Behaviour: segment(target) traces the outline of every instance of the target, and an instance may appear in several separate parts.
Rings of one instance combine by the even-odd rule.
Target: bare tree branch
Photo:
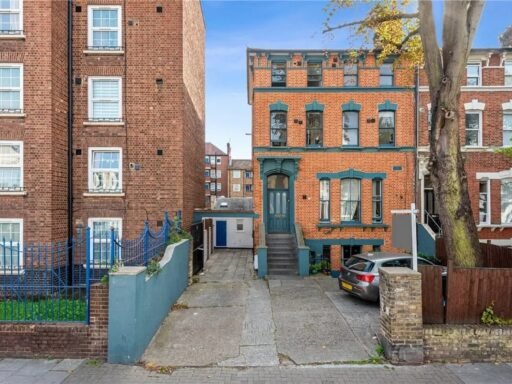
[[[376,24],[389,21],[405,19],[414,19],[419,17],[419,13],[397,13],[399,14],[394,14],[378,17],[370,17],[367,19],[356,21],[346,23],[331,27],[327,25],[326,26],[322,33],[327,33],[336,30],[358,25],[365,24],[363,23],[370,24]]]

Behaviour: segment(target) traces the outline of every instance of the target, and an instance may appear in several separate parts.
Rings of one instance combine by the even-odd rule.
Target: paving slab
[[[30,360],[28,359],[16,359],[7,358],[0,360],[0,371],[17,371],[30,362]]]
[[[184,294],[180,298],[178,302],[186,305],[189,307],[217,307],[221,306],[225,307],[236,306],[243,306],[246,302],[248,286],[243,282],[235,283],[221,283],[200,283],[194,284],[188,288]]]
[[[60,371],[71,372],[78,368],[85,361],[82,359],[62,359],[56,366],[51,369],[51,371]]]
[[[27,360],[26,364],[24,364],[18,371],[17,369],[17,374],[21,376],[39,376],[46,373],[56,367],[61,360],[40,360],[30,359],[32,360]]]
[[[473,364],[460,365],[452,364],[447,365],[447,368],[454,373],[467,384],[480,384],[484,383],[501,384],[508,384],[512,383],[512,367],[507,364],[488,364],[477,363]]]
[[[172,311],[166,319],[143,356],[143,361],[165,366],[204,366],[214,364],[239,355],[240,338],[244,314],[239,307],[209,307],[207,308],[194,308]]]

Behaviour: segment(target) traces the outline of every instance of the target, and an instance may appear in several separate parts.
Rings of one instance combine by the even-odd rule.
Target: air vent
[[[157,6],[156,8],[156,12],[158,13],[162,13],[163,11],[163,6]]]
[[[163,150],[161,149],[157,149],[157,156],[163,156]]]
[[[162,220],[158,220],[157,223],[157,227],[162,227],[163,225],[163,221]]]
[[[164,82],[162,78],[157,78],[156,80],[156,84],[159,85],[163,85]]]
[[[75,78],[75,85],[81,85],[82,83],[82,79],[80,77],[76,77],[78,78]]]
[[[79,5],[78,4],[75,8],[75,11],[78,13],[82,12],[82,7]]]
[[[76,155],[78,156],[82,155],[82,150],[80,149],[76,149],[75,152]]]

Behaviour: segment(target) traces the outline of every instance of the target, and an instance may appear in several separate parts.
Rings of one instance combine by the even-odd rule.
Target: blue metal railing
[[[174,224],[169,218],[166,212],[162,228],[155,232],[151,230],[147,221],[140,236],[132,240],[118,238],[118,232],[114,228],[94,234],[90,228],[81,229],[69,242],[57,242],[46,244],[20,244],[13,241],[0,240],[0,322],[89,322],[89,297],[91,283],[100,281],[114,266],[119,264],[135,266],[148,264],[151,259],[163,255],[172,231],[181,231],[181,221],[180,214]]]

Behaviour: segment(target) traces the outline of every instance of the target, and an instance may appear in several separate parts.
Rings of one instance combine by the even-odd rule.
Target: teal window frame
[[[319,187],[320,185],[320,216],[319,218],[320,222],[330,222],[330,180],[325,178],[320,180]],[[326,189],[322,189],[322,185],[326,185]]]
[[[360,224],[362,219],[362,183],[360,178],[342,178],[340,184],[340,219],[341,223],[348,224]],[[347,203],[348,204],[352,205],[353,203],[357,203],[356,210],[358,218],[354,219],[354,214],[351,215],[353,219],[349,220],[343,220],[344,213],[344,209]],[[358,189],[358,200],[352,198],[352,183],[357,181]],[[344,182],[349,182],[349,199],[343,199],[343,190]]]
[[[306,112],[306,147],[323,147],[323,111],[315,110],[311,110]],[[310,115],[320,115],[320,128],[310,128]],[[315,137],[319,137],[318,143],[314,138],[315,136],[314,134],[315,132],[320,134]]]
[[[379,147],[395,147],[396,145],[396,111],[394,110],[379,110],[378,126],[379,132]],[[381,124],[381,114],[390,114],[388,113],[392,113],[393,119],[393,126],[391,127],[382,127]],[[383,133],[381,132],[385,131],[389,131],[392,130],[392,143],[381,143],[381,137],[385,137],[380,135]]]
[[[393,63],[388,62],[384,62],[379,68],[379,83],[380,87],[390,87],[394,86],[394,79],[395,81]],[[385,79],[391,79],[390,83],[388,84],[384,84],[383,81]],[[389,67],[391,69],[388,71]]]
[[[271,62],[271,87],[286,87],[287,85],[287,62],[283,60],[276,60]],[[284,81],[278,81],[274,82],[274,76],[279,77],[284,77]],[[284,70],[284,75],[281,73],[277,73],[278,69],[279,71]],[[281,68],[277,68],[277,66],[284,66]]]
[[[323,74],[323,67],[322,69],[323,61],[309,60],[307,63],[307,87],[320,87],[322,86]],[[319,69],[319,73],[315,70]]]
[[[358,74],[358,64],[356,63],[345,63],[343,69],[343,86],[346,87],[358,87],[358,79],[359,81]],[[355,73],[351,73],[347,75],[345,69],[347,66],[350,67],[354,67],[355,69]],[[346,78],[347,80],[348,78],[353,79],[355,79],[355,84],[347,84]]]
[[[344,110],[342,113],[342,147],[355,147],[359,146],[360,136],[360,115],[359,111],[353,110]],[[356,131],[356,143],[345,143],[346,133],[346,131]],[[357,123],[355,127],[350,127],[346,126],[346,115],[348,116],[350,114],[356,114],[356,121]],[[350,142],[350,140],[347,141]]]
[[[383,222],[383,180],[379,178],[372,179],[372,223],[378,224]],[[375,187],[378,182],[379,188],[377,192]],[[377,211],[377,205],[379,205],[379,209]],[[379,214],[375,213],[379,210]]]

